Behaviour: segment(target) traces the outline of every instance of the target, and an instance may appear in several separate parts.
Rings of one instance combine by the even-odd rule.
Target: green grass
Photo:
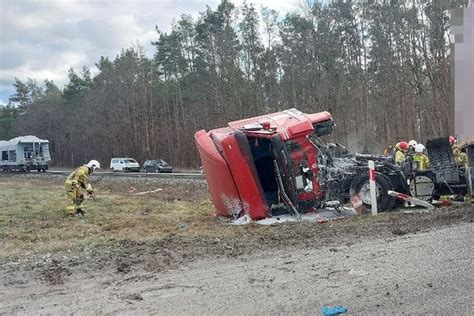
[[[95,247],[112,244],[118,240],[128,239],[136,241],[162,238],[171,234],[189,235],[193,236],[215,234],[218,222],[212,215],[212,204],[206,199],[196,201],[162,200],[159,193],[141,196],[133,196],[123,189],[103,188],[96,186],[97,198],[85,202],[87,214],[83,220],[76,217],[68,217],[65,213],[66,196],[64,186],[43,181],[14,177],[0,179],[0,242],[2,246],[0,257],[16,256],[88,247]],[[188,229],[179,231],[177,224],[184,223],[188,225]]]

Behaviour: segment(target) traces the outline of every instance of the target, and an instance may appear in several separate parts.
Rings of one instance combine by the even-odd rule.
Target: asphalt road
[[[92,174],[92,178],[109,177],[139,178],[151,178],[174,179],[188,179],[203,180],[205,179],[205,175],[198,172],[184,172],[162,173],[138,172],[121,172],[101,171],[97,171]],[[17,172],[7,173],[5,174],[0,172],[0,176],[14,176],[29,175],[41,177],[44,177],[48,175],[57,175],[68,176],[73,170],[52,169],[54,170],[49,170],[45,173],[41,172],[32,171],[29,173]]]

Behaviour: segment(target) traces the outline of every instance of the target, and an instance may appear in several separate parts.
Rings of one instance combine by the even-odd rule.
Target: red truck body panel
[[[233,129],[241,129],[247,126],[269,122],[272,129],[275,129],[275,133],[279,133],[282,140],[288,140],[302,135],[306,135],[312,132],[313,128],[312,124],[332,119],[330,112],[321,112],[313,114],[306,114],[295,109],[290,109],[284,111],[246,119],[230,122],[227,124]]]
[[[299,144],[298,150],[289,154],[294,164],[295,174],[301,174],[300,162],[304,159],[314,176],[312,182],[313,191],[309,192],[300,192],[297,197],[302,201],[319,199],[322,195],[317,178],[317,152],[305,136],[314,132],[313,124],[326,121],[332,120],[330,113],[324,112],[313,114],[306,114],[294,109],[228,123],[228,127],[212,130],[208,132],[202,130],[195,133],[195,140],[200,155],[210,194],[216,210],[216,215],[223,216],[240,216],[243,212],[249,215],[254,220],[269,216],[269,208],[252,155],[252,151],[248,139],[265,139],[270,142],[274,136],[279,136],[282,141],[292,141]],[[274,168],[271,165],[270,172]]]
[[[238,191],[227,163],[217,149],[215,144],[206,131],[202,130],[195,133],[195,140],[198,145],[198,149],[204,169],[209,191],[211,195],[211,199],[215,208],[215,214],[221,216],[227,216],[232,214],[232,206],[230,201],[234,201],[236,208],[241,208],[240,199]]]
[[[223,216],[237,216],[242,212],[249,214],[252,219],[261,219],[267,217],[268,213],[268,207],[265,201],[259,180],[252,159],[245,137],[242,132],[235,131],[229,128],[224,128],[207,133],[202,130],[196,133],[195,138],[201,158],[212,201],[216,209],[216,215]]]

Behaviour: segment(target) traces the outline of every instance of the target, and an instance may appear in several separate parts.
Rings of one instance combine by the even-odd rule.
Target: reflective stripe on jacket
[[[421,153],[421,154],[416,153],[413,157],[413,160],[417,162],[417,166],[419,171],[423,171],[430,168],[430,166],[431,168],[429,159],[426,154]]]

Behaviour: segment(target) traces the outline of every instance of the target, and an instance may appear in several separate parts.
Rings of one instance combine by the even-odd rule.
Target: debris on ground
[[[177,226],[178,229],[181,230],[186,230],[188,227],[188,225],[183,223],[179,223]]]
[[[325,316],[330,316],[342,314],[347,313],[348,309],[346,307],[339,305],[335,306],[323,306],[321,309],[321,313]]]
[[[232,221],[231,224],[234,225],[243,225],[248,224],[252,222],[262,225],[271,225],[280,223],[295,222],[305,221],[321,223],[325,223],[331,220],[343,219],[345,217],[357,215],[357,213],[353,208],[342,207],[337,210],[329,208],[303,214],[299,218],[289,214],[284,214],[277,216],[270,217],[255,221],[252,221],[249,215],[245,215]]]
[[[147,191],[134,193],[132,194],[136,196],[150,194],[159,192],[163,190],[162,188],[158,188],[158,189]]]
[[[388,193],[388,194],[401,200],[409,203],[427,208],[430,210],[433,210],[434,208],[435,207],[431,204],[427,202],[417,198],[398,192],[389,190]]]
[[[127,294],[122,296],[121,298],[124,300],[133,301],[142,301],[143,299],[142,295],[138,293],[130,293],[132,294]]]

